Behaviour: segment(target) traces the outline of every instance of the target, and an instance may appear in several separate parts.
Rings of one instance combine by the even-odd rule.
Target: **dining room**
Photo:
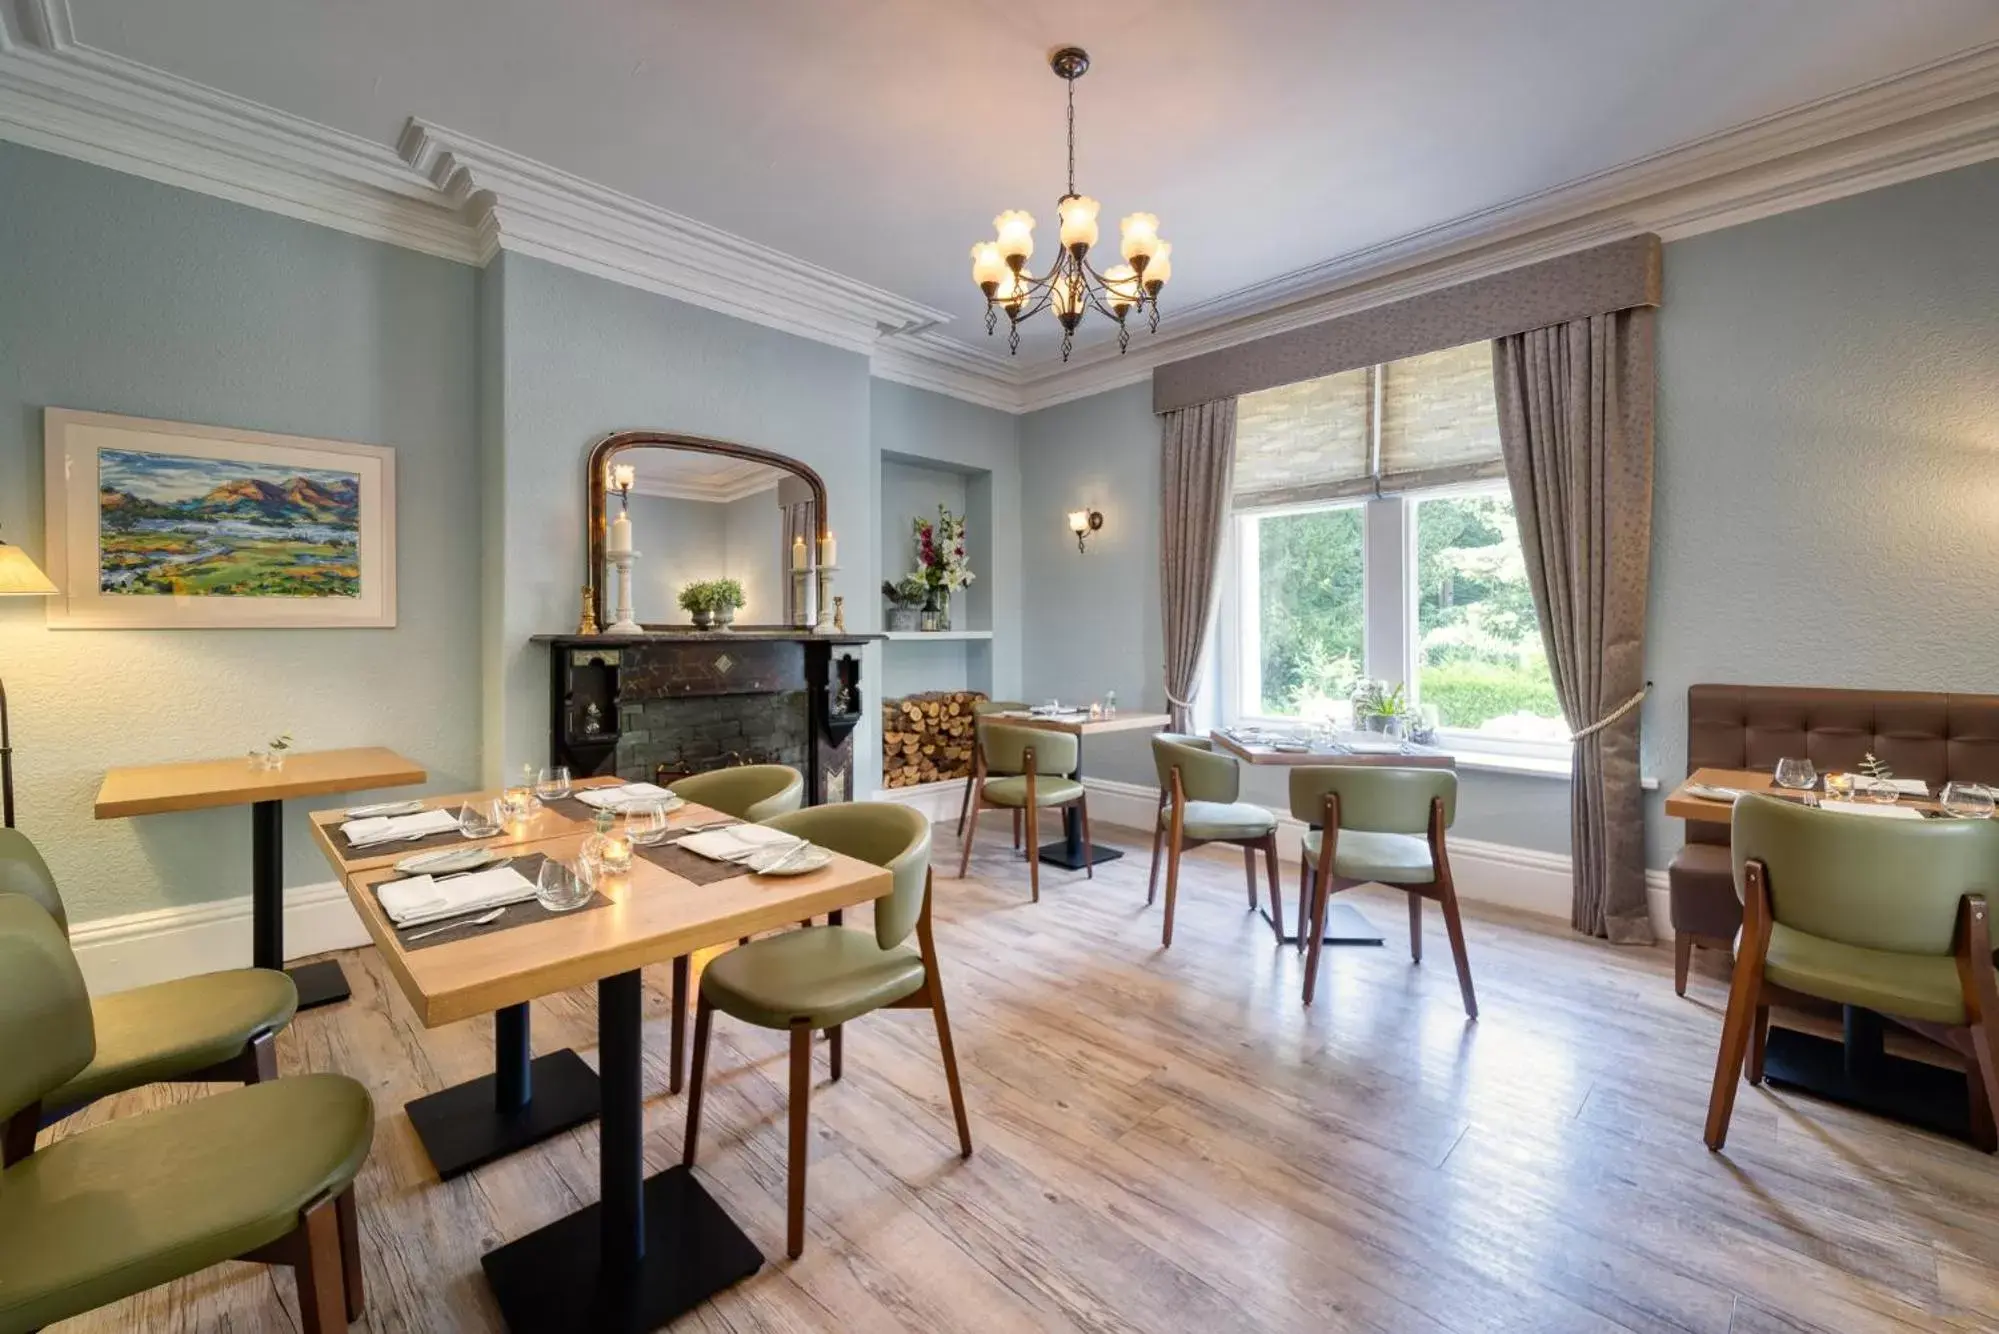
[[[0,1331],[1270,1330],[1954,1334],[1999,1329],[1998,624],[1984,611],[1999,544],[1998,23],[1979,4],[1570,8],[1519,0],[1507,21],[1279,1],[1150,15],[613,5],[560,22],[445,3],[409,14],[30,0],[0,13]],[[1362,48],[1380,70],[1323,75]]]

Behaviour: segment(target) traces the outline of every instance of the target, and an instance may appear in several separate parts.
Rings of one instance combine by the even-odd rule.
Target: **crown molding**
[[[467,212],[480,231],[482,251],[514,250],[723,313],[868,353],[882,334],[924,330],[948,320],[950,315],[447,128],[412,118],[397,145],[401,159]]]
[[[1012,369],[964,342],[932,329],[909,334],[885,335],[876,342],[870,353],[870,373],[873,377],[950,396],[985,407],[1016,414],[1026,410],[1025,394],[1013,377]]]

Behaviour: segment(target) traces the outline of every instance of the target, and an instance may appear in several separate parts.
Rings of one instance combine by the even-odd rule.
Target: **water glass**
[[[659,844],[666,836],[669,830],[668,816],[663,806],[657,802],[632,809],[626,814],[625,833],[630,842],[636,846],[653,846]]]
[[[1895,783],[1888,780],[1874,778],[1862,775],[1855,778],[1854,783],[1855,794],[1859,799],[1883,805],[1895,804],[1900,798],[1900,792]]]
[[[537,899],[544,908],[552,912],[563,912],[577,908],[588,902],[594,893],[594,878],[586,862],[568,863],[551,858],[543,862],[537,877]]]
[[[1988,789],[1975,783],[1953,782],[1945,784],[1939,802],[1946,813],[1957,818],[1992,818],[1995,808],[1994,794]]]
[[[572,791],[571,770],[566,766],[549,766],[541,769],[536,777],[535,792],[544,802],[567,798]]]
[[[505,816],[500,800],[466,802],[461,808],[457,816],[459,832],[467,839],[483,839],[497,836],[503,831]]]
[[[1795,790],[1810,790],[1815,786],[1817,779],[1815,768],[1808,759],[1783,758],[1775,766],[1774,779],[1777,786]]]

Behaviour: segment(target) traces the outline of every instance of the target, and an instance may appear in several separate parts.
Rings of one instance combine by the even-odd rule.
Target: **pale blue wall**
[[[468,268],[8,144],[0,144],[0,531],[38,557],[43,553],[42,409],[57,406],[391,445],[397,449],[398,628],[383,630],[50,631],[38,601],[0,600],[0,662],[13,708],[21,827],[45,850],[77,920],[248,894],[249,812],[241,809],[94,822],[90,806],[106,767],[237,754],[288,728],[301,748],[389,744],[429,768],[436,791],[462,788],[477,775],[480,601],[475,272]],[[292,885],[331,878],[307,834],[304,813],[330,799],[290,803],[285,878]]]

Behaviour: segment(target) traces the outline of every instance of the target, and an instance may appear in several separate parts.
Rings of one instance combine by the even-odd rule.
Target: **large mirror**
[[[624,432],[606,438],[592,450],[589,464],[590,572],[600,624],[608,627],[615,618],[616,585],[609,561],[618,541],[628,540],[633,551],[631,599],[634,618],[647,630],[698,629],[695,615],[680,605],[680,592],[689,584],[729,580],[740,586],[744,605],[732,611],[733,628],[794,626],[793,560],[816,563],[820,540],[828,530],[823,482],[810,467],[789,458],[745,445],[666,433]]]

